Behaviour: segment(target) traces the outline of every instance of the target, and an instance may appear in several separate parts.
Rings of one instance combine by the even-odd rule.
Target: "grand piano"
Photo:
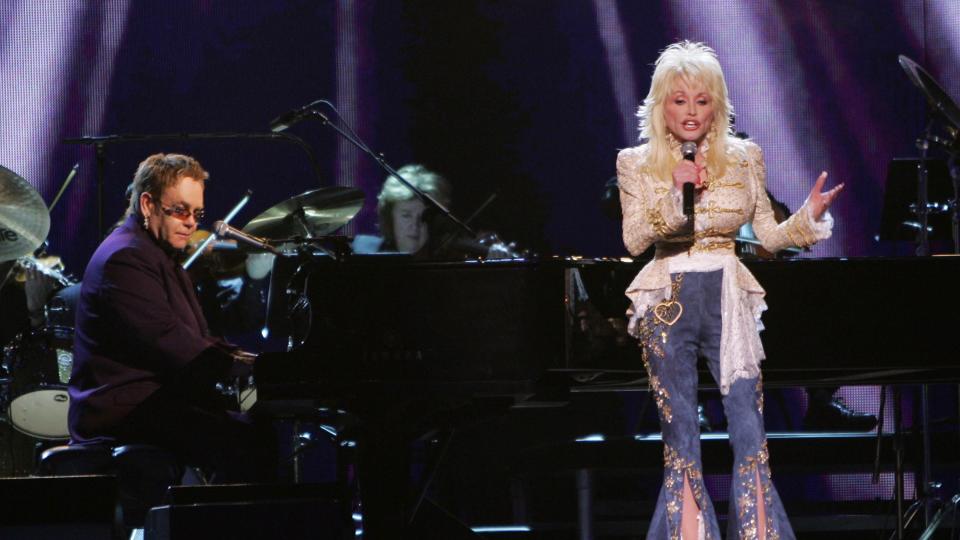
[[[417,529],[418,515],[444,513],[423,500],[423,488],[409,486],[404,453],[411,439],[436,428],[449,428],[508,407],[557,402],[565,393],[645,388],[646,380],[635,341],[625,334],[626,287],[644,261],[563,259],[457,262],[418,262],[395,256],[357,256],[335,260],[323,254],[304,253],[278,258],[273,275],[268,325],[272,333],[288,336],[288,351],[262,355],[255,367],[259,406],[276,414],[296,416],[338,409],[355,419],[359,452],[365,510],[365,537],[396,537],[397,530],[407,530],[406,536],[424,538],[425,530],[445,530],[443,538],[472,538],[469,530],[442,519]],[[748,261],[748,266],[766,290],[769,309],[764,315],[765,385],[825,385],[960,381],[957,347],[960,257],[901,258],[861,258]]]
[[[396,382],[405,385],[468,384],[511,390],[511,384],[534,380],[548,374],[570,374],[572,381],[621,378],[626,383],[645,384],[634,341],[624,339],[626,300],[622,292],[644,262],[612,259],[550,259],[535,261],[417,262],[394,256],[365,256],[338,262],[322,255],[308,261],[294,256],[279,258],[272,286],[268,326],[272,333],[290,336],[290,351],[281,362],[298,364],[292,371],[274,372],[270,361],[257,364],[261,400],[273,391],[306,391],[311,381]],[[956,336],[960,326],[960,257],[856,258],[745,261],[767,292],[768,311],[764,313],[765,381],[769,384],[839,384],[958,380]]]

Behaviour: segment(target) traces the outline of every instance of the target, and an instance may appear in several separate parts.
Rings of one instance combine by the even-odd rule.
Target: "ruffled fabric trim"
[[[732,254],[717,255],[711,254],[684,254],[675,257],[656,258],[641,270],[627,289],[626,295],[630,300],[628,332],[635,337],[639,337],[638,323],[650,308],[669,298],[671,293],[670,274],[678,272],[709,271],[721,269],[723,273],[721,308],[722,323],[720,353],[721,379],[719,383],[721,393],[726,395],[734,382],[741,378],[756,378],[760,372],[759,364],[765,358],[759,333],[762,328],[761,315],[767,308],[764,298],[765,292],[747,268]]]
[[[812,211],[805,200],[803,207],[808,224],[818,241],[824,240],[830,238],[832,234],[832,229],[834,225],[834,220],[829,211],[825,211],[819,220],[814,220],[812,216]]]

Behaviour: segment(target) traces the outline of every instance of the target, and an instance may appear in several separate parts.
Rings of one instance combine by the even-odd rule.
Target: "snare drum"
[[[9,391],[10,400],[7,413],[11,424],[18,430],[35,438],[56,440],[69,438],[68,423],[69,395],[67,389],[73,363],[73,328],[62,326],[49,326],[35,331],[18,335],[4,350],[4,365],[10,378]]]

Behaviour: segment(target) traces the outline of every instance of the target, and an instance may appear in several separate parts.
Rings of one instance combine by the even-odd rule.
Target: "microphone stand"
[[[317,175],[318,181],[322,179],[322,172],[318,161],[311,147],[301,138],[291,134],[270,132],[263,133],[233,132],[210,132],[206,133],[175,133],[153,134],[128,134],[72,137],[63,139],[64,143],[69,144],[90,145],[94,147],[96,164],[97,186],[97,223],[98,233],[101,238],[104,234],[103,215],[103,192],[106,164],[106,145],[130,142],[172,140],[182,141],[195,140],[218,140],[222,139],[231,140],[270,140],[295,144],[306,154],[314,171]]]
[[[401,183],[412,191],[430,208],[434,209],[472,237],[476,237],[476,232],[466,223],[454,215],[448,208],[428,194],[422,191],[408,181],[386,162],[381,154],[375,152],[366,145],[358,135],[351,133],[334,123],[324,114],[314,109],[305,112],[307,116],[320,120],[323,125],[328,126],[356,147],[369,156],[390,176],[397,178]]]
[[[465,221],[465,223],[469,224],[489,206],[496,198],[499,194],[499,187],[498,190],[493,192]],[[435,252],[441,252],[455,239],[455,231],[448,232],[437,246]]]
[[[214,231],[196,248],[194,252],[182,265],[185,270],[189,268],[198,257],[202,256],[207,246],[217,239],[218,234]],[[235,216],[249,201],[252,195],[252,190],[248,189],[243,197],[229,212],[222,221],[227,224],[232,220]]]

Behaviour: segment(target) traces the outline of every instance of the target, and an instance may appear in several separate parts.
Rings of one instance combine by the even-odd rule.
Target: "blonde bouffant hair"
[[[637,112],[640,122],[640,139],[647,139],[648,148],[646,165],[657,178],[668,180],[678,160],[671,152],[668,132],[664,115],[664,105],[674,89],[674,83],[679,78],[698,83],[705,88],[715,108],[711,129],[707,136],[709,143],[707,166],[713,176],[720,177],[724,174],[729,160],[728,149],[731,145],[733,107],[728,98],[728,92],[723,73],[715,51],[706,44],[684,40],[670,45],[662,51],[656,62],[649,93]]]

